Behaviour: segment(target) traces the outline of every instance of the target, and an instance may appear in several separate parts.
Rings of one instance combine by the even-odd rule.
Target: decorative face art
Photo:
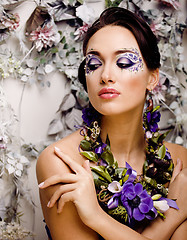
[[[116,64],[121,70],[125,69],[135,73],[141,70],[143,70],[143,61],[137,49],[133,48],[129,49],[124,49],[119,51],[119,52],[123,52],[116,56]],[[94,54],[91,53],[86,56],[85,74],[87,75],[92,73],[96,70],[101,66],[103,65],[103,61],[100,58],[100,57]]]

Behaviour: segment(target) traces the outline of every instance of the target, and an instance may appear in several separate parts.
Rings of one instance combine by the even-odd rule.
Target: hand
[[[92,219],[96,212],[96,211],[100,209],[97,199],[94,182],[91,170],[89,164],[88,160],[81,166],[70,158],[69,156],[65,154],[55,147],[55,153],[63,162],[69,166],[69,168],[75,173],[67,173],[60,175],[55,175],[47,179],[42,183],[38,184],[40,188],[43,189],[56,184],[61,184],[59,188],[55,192],[51,198],[47,206],[50,208],[54,206],[57,201],[58,203],[58,213],[62,212],[64,204],[67,202],[72,201],[75,205],[77,209],[79,215],[82,221],[87,225],[90,220]]]
[[[187,217],[187,207],[186,209],[187,201],[187,168],[183,168],[182,170],[182,161],[178,159],[177,164],[174,170],[172,178],[170,183],[169,190],[168,198],[173,199],[177,199],[177,201],[176,202],[179,208],[180,216],[185,218],[184,219],[184,221]]]
[[[181,171],[183,167],[182,161],[178,158],[177,161],[177,163],[174,169],[172,177],[170,183],[171,184],[175,179]]]

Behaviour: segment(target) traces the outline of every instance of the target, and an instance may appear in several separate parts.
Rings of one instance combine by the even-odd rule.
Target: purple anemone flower
[[[125,176],[128,175],[129,175],[128,179],[127,179],[126,183],[129,182],[134,182],[134,180],[135,180],[137,176],[137,172],[134,170],[133,170],[131,166],[126,162],[126,165],[127,171],[125,175]]]
[[[121,193],[121,201],[123,205],[126,209],[131,220],[133,217],[135,220],[140,221],[144,219],[149,212],[153,207],[153,201],[151,197],[147,192],[146,190],[143,190],[143,186],[139,183],[135,184],[135,185],[132,183],[126,183],[128,184],[124,184],[123,189]]]
[[[92,107],[88,107],[90,108],[84,108],[82,111],[82,117],[83,121],[88,125],[86,126],[90,126],[92,122],[96,121],[97,119],[97,122],[100,117],[100,114]]]
[[[108,208],[110,209],[115,208],[119,205],[120,200],[122,204],[126,209],[128,213],[129,219],[130,222],[133,218],[137,221],[141,221],[145,218],[149,219],[150,220],[154,219],[157,214],[156,210],[153,206],[153,201],[151,197],[143,187],[140,183],[135,184],[135,185],[131,182],[125,182],[123,186],[123,187],[122,191],[113,195],[113,197],[109,200],[108,204]]]
[[[153,111],[155,112],[150,113],[152,112],[148,112],[147,115],[147,121],[148,129],[152,132],[156,132],[156,131],[158,128],[158,124],[157,124],[160,120],[161,115],[159,111]]]

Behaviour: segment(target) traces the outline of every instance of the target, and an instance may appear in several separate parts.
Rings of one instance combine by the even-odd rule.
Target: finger
[[[182,162],[178,157],[177,162],[177,163],[174,169],[172,177],[170,183],[172,183],[175,179],[182,169],[183,167]]]
[[[66,203],[72,201],[70,202],[74,202],[74,198],[73,191],[72,192],[68,192],[63,194],[59,200],[58,205],[57,213],[61,213],[65,204]]]
[[[58,188],[59,189],[55,191],[47,205],[47,207],[51,208],[51,206],[52,208],[59,199],[60,202],[60,197],[64,194],[68,192],[70,192],[74,190],[75,190],[76,187],[75,184],[66,184],[61,186]]]
[[[83,164],[84,169],[90,174],[92,175],[92,170],[91,172],[90,164],[89,160],[86,160]]]
[[[53,185],[61,183],[73,183],[77,181],[77,176],[76,174],[68,173],[70,174],[60,175],[54,175],[48,178],[43,182],[38,185],[40,189],[46,188]]]
[[[55,147],[54,150],[55,154],[63,161],[76,173],[84,173],[84,169],[81,165],[74,161],[66,154],[62,152],[59,148]]]

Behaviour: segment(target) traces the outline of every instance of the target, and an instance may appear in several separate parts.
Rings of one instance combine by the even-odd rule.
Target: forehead
[[[87,52],[91,50],[96,50],[100,52],[104,52],[107,51],[108,53],[112,51],[116,51],[120,49],[127,48],[135,48],[139,50],[139,47],[137,42],[133,34],[127,29],[123,27],[119,26],[114,26],[110,25],[104,27],[99,30],[89,39],[87,47]]]

